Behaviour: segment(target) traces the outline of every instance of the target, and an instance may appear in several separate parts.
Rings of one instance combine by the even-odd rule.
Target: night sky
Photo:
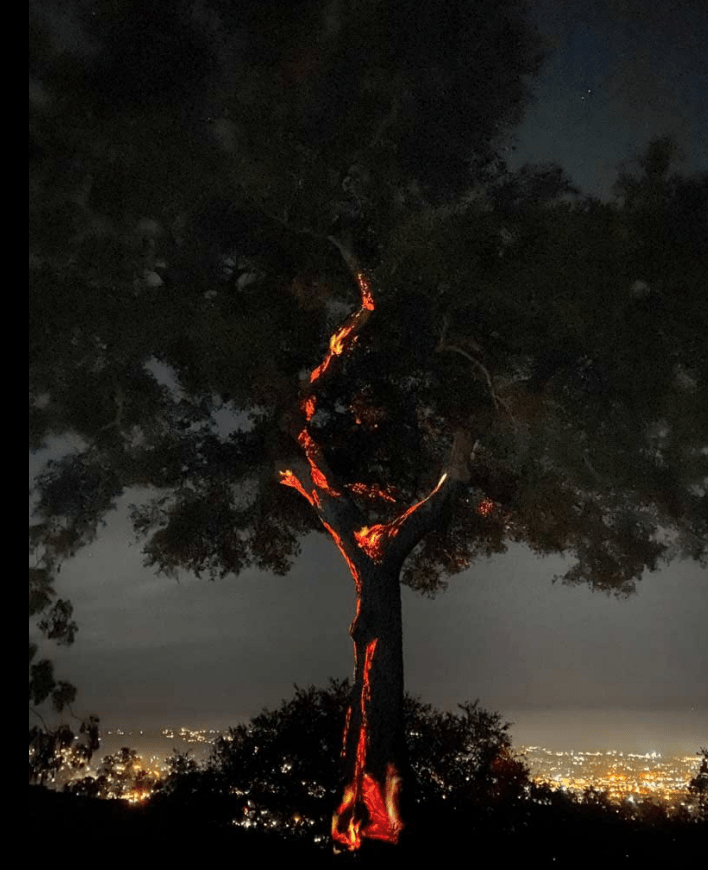
[[[404,589],[404,639],[407,689],[439,707],[453,709],[456,703],[475,699],[513,721],[515,742],[542,743],[553,748],[602,748],[694,752],[708,741],[708,577],[696,564],[675,563],[643,579],[636,596],[624,601],[550,582],[564,569],[561,559],[538,559],[516,545],[505,556],[478,564],[452,581],[448,590],[431,602]],[[347,629],[354,611],[354,585],[332,542],[321,535],[305,540],[301,557],[285,579],[253,571],[213,584],[184,574],[179,583],[147,571],[124,510],[139,494],[127,495],[96,543],[63,568],[56,587],[60,596],[72,599],[80,629],[75,645],[54,655],[60,674],[79,686],[78,712],[100,714],[105,725],[229,725],[291,695],[293,683],[304,686],[351,675],[352,655]],[[618,162],[632,158],[654,136],[672,134],[680,146],[686,173],[708,168],[708,7],[697,1],[538,2],[539,26],[555,48],[534,88],[536,98],[506,155],[510,165],[556,160],[585,193],[609,197]],[[47,456],[31,456],[31,470]]]

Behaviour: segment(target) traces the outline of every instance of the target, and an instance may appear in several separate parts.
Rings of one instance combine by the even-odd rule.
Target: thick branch
[[[290,461],[288,470],[279,469],[281,483],[292,486],[298,490],[314,508],[323,524],[338,530],[357,528],[365,522],[364,516],[347,492],[342,490],[323,458],[319,459],[316,469],[302,456]],[[325,475],[329,486],[323,487],[320,480],[315,480],[318,471]],[[293,482],[289,482],[286,476],[290,472],[293,476]]]
[[[445,473],[439,484],[428,497],[421,502],[403,518],[396,535],[391,542],[391,551],[402,563],[419,541],[439,525],[444,512],[456,494],[465,488],[471,477],[470,464],[474,457],[474,452],[477,445],[466,430],[458,428],[455,433]]]
[[[345,239],[332,235],[328,236],[329,241],[336,247],[350,272],[357,282],[359,281],[359,275],[363,273],[363,268],[358,258],[353,251],[353,242],[351,232],[347,230]]]

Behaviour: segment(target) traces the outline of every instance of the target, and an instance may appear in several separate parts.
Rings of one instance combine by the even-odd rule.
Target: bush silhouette
[[[192,813],[209,815],[209,821],[328,841],[332,812],[341,793],[341,770],[339,764],[343,725],[350,694],[348,681],[331,680],[327,688],[296,688],[294,697],[274,710],[265,710],[246,725],[238,725],[217,741],[207,762],[200,766],[184,756],[174,756],[171,774],[160,786],[159,800]],[[441,712],[411,696],[406,696],[404,715],[411,777],[409,788],[411,810],[417,815],[418,811],[451,814],[511,805],[523,796],[530,783],[527,766],[513,753],[508,728],[499,715],[479,708],[475,702],[461,705],[458,713]]]

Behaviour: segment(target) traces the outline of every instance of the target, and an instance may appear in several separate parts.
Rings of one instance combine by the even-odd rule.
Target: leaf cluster
[[[96,771],[96,775],[71,780],[65,786],[65,791],[75,795],[101,799],[124,799],[138,802],[147,798],[152,792],[160,777],[146,767],[136,750],[123,746],[118,752],[104,756]]]
[[[702,747],[698,754],[700,758],[700,762],[698,770],[689,783],[689,791],[696,802],[698,814],[699,818],[708,824],[708,749]]]
[[[73,717],[72,705],[77,695],[76,687],[66,680],[57,678],[52,660],[45,656],[39,657],[39,644],[29,640],[29,693],[30,713],[40,724],[33,724],[29,730],[29,783],[53,782],[64,772],[74,772],[86,766],[99,745],[99,719],[92,715],[82,720],[77,733],[65,722],[49,726],[37,709],[48,702],[54,714],[60,714],[67,709]],[[37,565],[29,567],[29,616],[42,636],[48,641],[67,646],[73,643],[78,627],[73,618],[73,608],[70,601],[56,597],[51,569],[56,558],[45,549]],[[30,529],[30,543],[42,551],[38,544],[41,534],[36,527]]]
[[[68,779],[76,775],[76,772],[87,766],[100,744],[98,717],[90,716],[82,721],[76,735],[69,725],[63,723],[53,728],[43,725],[29,727],[29,783],[38,783],[42,785]],[[75,693],[73,687],[68,688]]]

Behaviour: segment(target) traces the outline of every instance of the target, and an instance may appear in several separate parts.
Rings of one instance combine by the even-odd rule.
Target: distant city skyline
[[[536,709],[500,710],[504,721],[510,722],[512,742],[517,750],[532,747],[541,747],[560,752],[616,752],[646,755],[654,752],[663,757],[688,756],[698,759],[698,750],[707,744],[708,710],[684,709],[666,711],[640,710]],[[191,714],[187,723],[177,715],[173,719],[166,714],[161,722],[156,714],[153,722],[132,721],[122,713],[113,714],[109,711],[102,719],[102,743],[100,755],[124,745],[133,746],[135,741],[146,739],[145,735],[155,735],[169,728],[176,733],[183,727],[212,734],[223,733],[230,727],[247,723],[252,716],[210,718],[207,713]],[[200,740],[200,752],[208,752],[206,742]],[[177,736],[174,744],[182,744],[182,738]]]
[[[665,801],[686,800],[688,783],[697,774],[701,761],[697,753],[691,752],[662,753],[657,751],[635,752],[612,749],[591,749],[561,750],[542,744],[517,746],[515,750],[523,759],[534,781],[579,794],[590,787],[607,793],[611,800],[632,802],[658,798]],[[166,761],[173,751],[188,752],[198,761],[206,760],[211,745],[219,735],[213,731],[165,728],[160,731],[109,731],[104,733],[100,755],[117,754],[126,746],[136,751],[144,766],[153,771],[158,778],[164,776],[169,768]],[[96,756],[91,767],[95,770],[100,762]]]

